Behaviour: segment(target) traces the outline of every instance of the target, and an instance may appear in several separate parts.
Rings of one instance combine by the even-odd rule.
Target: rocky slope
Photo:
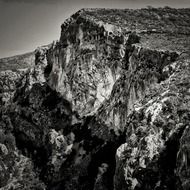
[[[97,9],[86,9],[80,10],[63,23],[60,40],[49,45],[38,48],[35,52],[35,59],[27,69],[18,68],[14,70],[7,69],[3,66],[0,74],[1,80],[0,141],[0,186],[2,190],[15,189],[83,190],[125,190],[190,190],[189,169],[189,155],[190,85],[190,9],[150,8],[137,10]]]
[[[1,104],[4,103],[8,102],[9,100],[13,98],[16,88],[17,85],[25,74],[29,68],[33,67],[35,64],[35,53],[33,52],[29,53],[28,53],[21,55],[5,58],[0,59],[0,100]]]

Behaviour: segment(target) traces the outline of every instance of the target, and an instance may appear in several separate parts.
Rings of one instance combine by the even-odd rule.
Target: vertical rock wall
[[[63,95],[67,99],[72,102],[73,109],[78,111],[79,115],[83,116],[95,112],[99,108],[103,101],[109,98],[115,81],[119,78],[125,49],[125,39],[119,30],[118,32],[116,27],[110,26],[109,31],[107,30],[108,26],[103,23],[97,23],[79,16],[75,22],[66,27],[66,23],[62,27],[63,31],[60,40],[53,48],[51,62],[53,62],[52,70],[49,76],[49,84]]]

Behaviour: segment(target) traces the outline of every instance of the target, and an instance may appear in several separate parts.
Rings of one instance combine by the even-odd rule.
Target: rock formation
[[[49,45],[37,48],[34,55],[21,56],[23,66],[18,68],[13,63],[18,63],[18,57],[0,61],[3,65],[0,74],[1,99],[0,120],[0,189],[5,190],[17,189],[62,190],[77,190],[81,189],[96,190],[190,190],[189,158],[190,82],[190,9],[174,9],[167,7],[165,8],[153,8],[133,10],[127,9],[122,10],[112,9],[83,9],[74,14],[62,24],[60,40]],[[13,66],[5,67],[10,60]],[[24,67],[23,60],[28,60]],[[27,64],[30,59],[31,65]]]

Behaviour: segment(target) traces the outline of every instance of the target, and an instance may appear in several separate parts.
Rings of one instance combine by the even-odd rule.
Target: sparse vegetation
[[[34,52],[30,52],[32,53],[28,53],[24,54],[11,57],[5,58],[1,58],[0,61],[0,71],[9,70],[15,71],[19,69],[29,68],[33,66],[34,66],[35,62],[34,63],[35,57]]]

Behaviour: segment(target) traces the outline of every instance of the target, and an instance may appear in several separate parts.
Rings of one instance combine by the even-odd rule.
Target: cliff
[[[1,100],[0,125],[2,139],[0,143],[2,157],[0,161],[1,170],[0,179],[0,185],[2,189],[46,189],[57,190],[61,189],[70,190],[84,189],[101,190],[120,190],[124,189],[135,190],[165,190],[186,190],[190,189],[189,172],[189,114],[190,56],[190,9],[175,9],[167,8],[153,8],[133,10],[127,9],[120,10],[114,9],[83,9],[74,14],[62,24],[60,40],[49,45],[36,49],[34,61],[30,61],[15,69],[10,69],[18,59],[11,59],[11,64],[4,64],[0,72],[1,92],[2,96]]]

